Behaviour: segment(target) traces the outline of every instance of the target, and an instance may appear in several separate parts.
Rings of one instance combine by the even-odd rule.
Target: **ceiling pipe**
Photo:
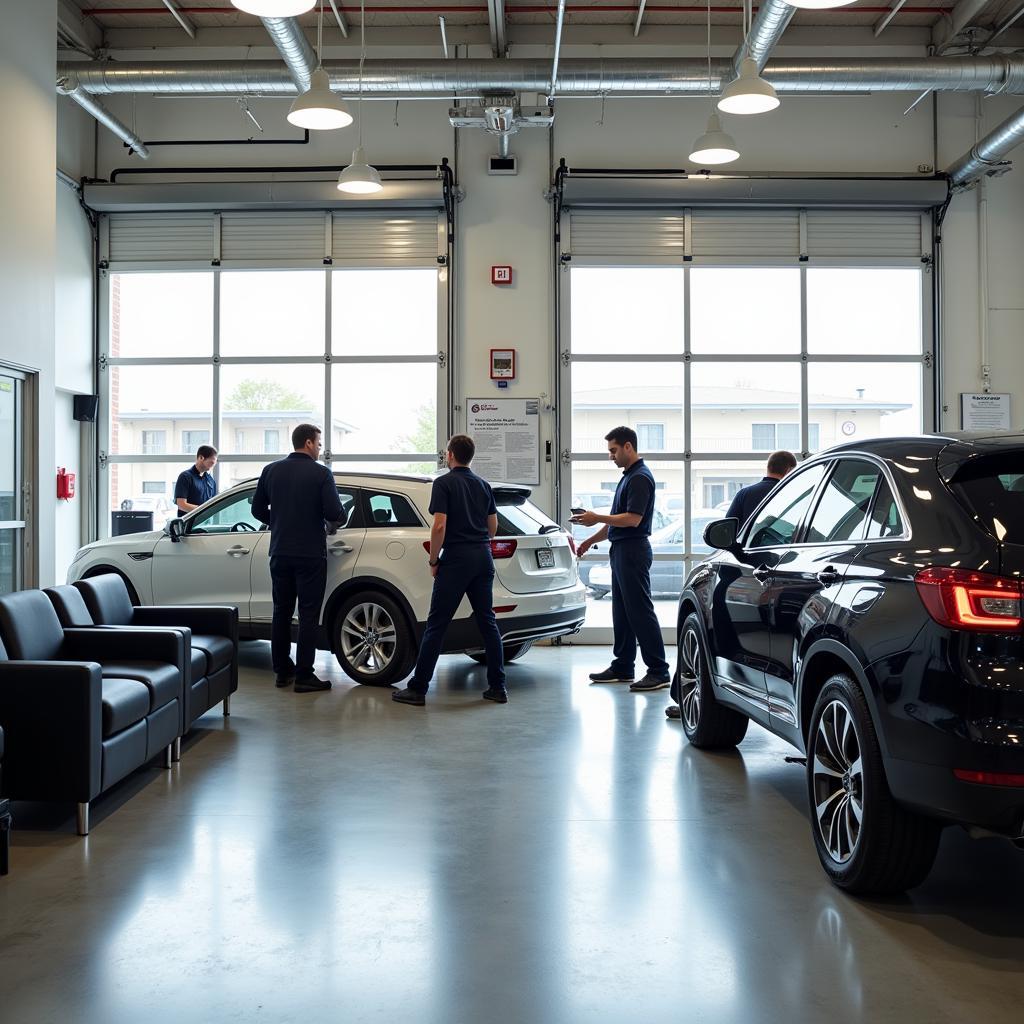
[[[558,5],[552,64],[549,89],[547,91],[548,96],[553,100],[555,95],[558,76],[559,59],[566,3],[566,0],[559,0]]]
[[[745,58],[752,58],[756,62],[759,73],[763,71],[771,53],[796,12],[796,8],[781,0],[764,0],[751,24],[749,31],[733,57],[733,77],[739,76],[742,63]]]
[[[179,25],[191,38],[195,39],[195,28],[191,21],[179,10],[175,0],[163,0],[164,5],[174,18]]]
[[[943,91],[1024,94],[1024,55],[992,55],[948,58],[775,59],[764,70],[778,93],[813,94]],[[91,94],[140,93],[166,95],[295,96],[296,84],[278,61],[186,61],[150,63],[110,62],[58,62],[58,75],[77,75],[83,90]],[[445,61],[414,60],[367,61],[363,79],[363,95],[372,98],[449,98],[507,91],[549,93],[552,67],[547,61],[522,59]],[[639,96],[708,96],[706,59],[570,59],[560,62],[556,91],[560,97]],[[325,61],[334,91],[355,96],[358,78],[358,61]],[[734,76],[733,58],[712,61],[712,91]]]
[[[336,0],[330,0],[330,5],[336,21],[343,37],[347,39],[349,35],[349,27],[347,21],[342,13],[338,8]]]
[[[311,76],[317,65],[316,56],[296,18],[260,18],[262,23],[279,51],[299,92],[304,92],[309,89]]]
[[[67,96],[124,142],[132,150],[143,159],[147,159],[150,154],[144,142],[122,122],[110,112],[83,87],[74,74],[65,74],[58,77],[56,87],[59,94]]]
[[[985,41],[986,46],[991,45],[1020,19],[1024,14],[1024,2],[1022,2],[1012,11],[1006,16],[1002,22],[995,26],[992,33]]]
[[[504,0],[488,0],[487,5],[489,29],[492,55],[499,58],[506,56],[508,46],[507,41],[507,26]]]
[[[952,187],[964,188],[983,176],[988,175],[1006,166],[1008,162],[1004,158],[1017,146],[1024,142],[1024,107],[1008,118],[972,147],[948,168],[947,173]]]
[[[932,38],[937,53],[941,54],[945,49],[949,48],[964,29],[969,26],[988,4],[989,0],[960,0],[948,15],[949,21],[949,27],[945,30],[946,18],[941,19],[932,29]]]
[[[879,37],[906,4],[908,0],[892,0],[890,10],[879,19],[874,26],[873,33],[875,37]]]

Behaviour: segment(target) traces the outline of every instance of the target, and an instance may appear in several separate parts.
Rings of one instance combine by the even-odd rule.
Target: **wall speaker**
[[[73,398],[73,416],[76,421],[85,422],[95,422],[97,416],[98,406],[98,396],[94,395],[75,395]]]

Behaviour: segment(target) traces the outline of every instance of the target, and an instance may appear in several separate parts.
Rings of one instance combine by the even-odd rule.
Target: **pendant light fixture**
[[[366,162],[365,155],[362,144],[362,130],[363,126],[361,106],[362,102],[362,82],[365,57],[365,0],[361,0],[360,6],[361,20],[361,48],[358,77],[358,94],[357,105],[358,127],[358,144],[352,155],[352,162],[340,173],[337,186],[338,190],[351,194],[371,194],[380,191],[383,187],[379,172]]]
[[[708,93],[712,100],[712,111],[708,119],[706,130],[694,143],[689,154],[689,160],[702,166],[728,163],[738,159],[740,154],[732,137],[723,130],[715,108],[712,92],[711,61],[711,0],[707,0],[707,52],[708,74]]]
[[[775,109],[781,104],[773,87],[759,75],[756,60],[747,56],[741,61],[740,75],[726,86],[717,105],[721,112],[744,115],[764,113]]]
[[[319,8],[317,38],[317,67],[311,74],[309,88],[294,100],[287,116],[288,122],[303,129],[322,130],[331,130],[343,128],[351,124],[353,119],[342,99],[331,91],[329,75],[322,67],[322,46],[323,4]]]
[[[308,12],[314,7],[316,0],[231,0],[232,4],[241,11],[261,17],[294,17]]]

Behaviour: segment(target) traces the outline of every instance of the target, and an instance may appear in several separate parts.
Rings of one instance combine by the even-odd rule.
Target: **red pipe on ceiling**
[[[406,6],[366,6],[365,11],[372,13],[487,13],[487,5],[450,5]],[[82,11],[83,17],[131,15],[172,17],[167,7],[155,8],[93,8]],[[566,5],[566,13],[637,12],[637,5],[609,5]],[[217,14],[246,16],[243,11],[233,7],[177,7],[178,12],[187,15]],[[679,5],[655,5],[647,4],[644,12],[693,13],[707,13],[707,6]],[[557,4],[541,5],[511,5],[506,5],[506,14],[523,13],[553,13],[557,11]],[[948,14],[953,7],[904,7],[899,14]],[[857,6],[838,9],[846,13],[887,13],[892,10],[890,6]],[[711,6],[711,12],[739,14],[743,11],[741,6],[720,7]],[[352,14],[356,8],[347,8],[339,4],[339,10]],[[755,13],[759,8],[755,5]]]

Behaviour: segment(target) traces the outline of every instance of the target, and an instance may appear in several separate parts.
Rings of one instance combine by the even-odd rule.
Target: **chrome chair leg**
[[[169,770],[172,766],[173,743],[167,745],[164,752],[164,767]]]
[[[223,703],[223,717],[229,717],[230,713],[230,709],[231,695],[229,694],[224,698]]]
[[[181,737],[177,737],[173,743],[173,752],[172,756],[174,761],[181,761],[181,745],[182,741]]]
[[[76,822],[78,835],[84,836],[89,833],[89,808],[90,806],[88,802],[78,802],[77,807]]]

